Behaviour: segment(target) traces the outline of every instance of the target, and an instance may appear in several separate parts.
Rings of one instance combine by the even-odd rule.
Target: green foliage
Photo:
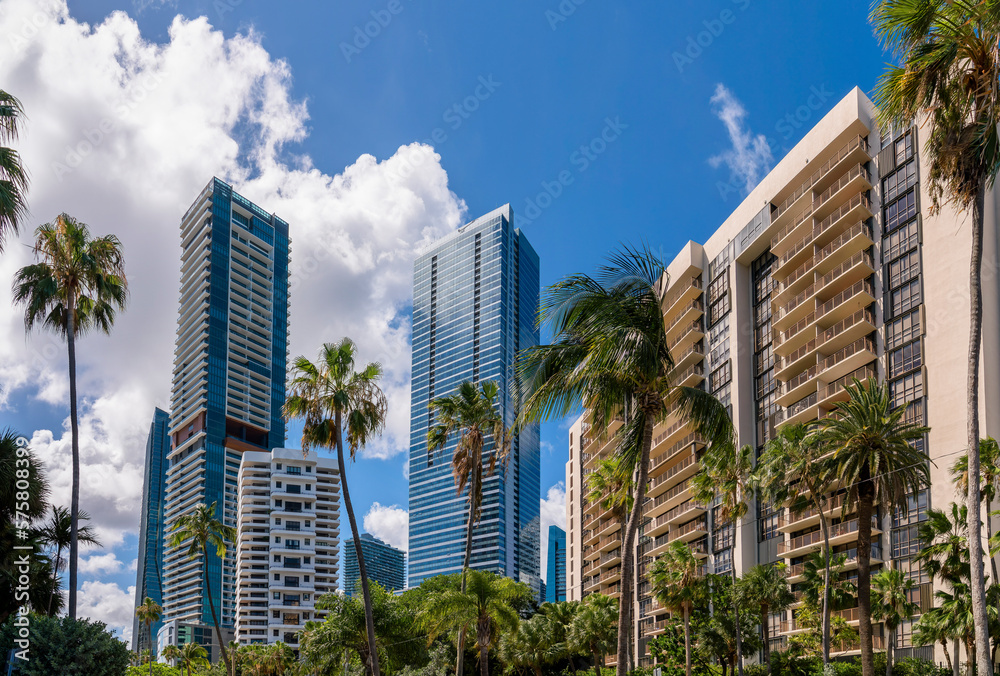
[[[768,672],[766,664],[753,663],[744,665],[744,676],[767,676]]]
[[[152,676],[184,676],[183,672],[176,668],[157,662],[153,664],[152,672]],[[125,672],[125,676],[150,676],[150,667],[148,663],[140,666],[129,666]]]
[[[685,672],[685,647],[681,620],[669,619],[662,633],[650,639],[648,646],[655,663],[661,667],[663,676],[683,676]]]
[[[129,665],[131,654],[126,644],[109,633],[104,622],[85,620],[73,620],[67,617],[56,618],[30,614],[28,660],[16,663],[20,676],[122,676]],[[0,628],[0,650],[5,657],[11,648],[19,648],[14,641],[19,635],[12,619]]]
[[[944,666],[940,666],[931,661],[917,658],[907,657],[894,662],[893,667],[893,676],[950,676],[952,672]]]
[[[772,656],[775,676],[822,676],[822,662],[820,658],[816,657],[805,657],[796,655],[790,651],[785,651],[781,652],[775,652]]]

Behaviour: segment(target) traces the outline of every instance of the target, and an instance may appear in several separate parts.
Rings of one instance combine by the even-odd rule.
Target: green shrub
[[[20,676],[123,676],[130,663],[130,652],[125,643],[108,632],[103,622],[86,620],[72,620],[67,617],[55,618],[31,614],[29,618],[29,636],[28,660],[15,662]],[[19,628],[14,625],[15,619],[11,618],[0,630],[0,650],[4,656],[16,646],[15,639],[19,637]]]
[[[185,676],[180,669],[175,668],[159,662],[153,664],[152,676]],[[129,666],[125,673],[125,676],[150,676],[150,667],[148,663],[141,666]]]
[[[763,664],[750,663],[752,664],[744,664],[744,676],[767,676],[768,672],[767,666]]]
[[[950,676],[951,671],[945,667],[924,659],[908,657],[893,662],[893,676]]]

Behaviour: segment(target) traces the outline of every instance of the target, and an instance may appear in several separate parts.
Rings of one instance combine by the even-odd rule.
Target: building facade
[[[567,566],[566,541],[566,532],[557,526],[550,524],[548,534],[547,573],[544,600],[548,602],[559,602],[567,600],[566,578]]]
[[[339,575],[339,517],[340,483],[336,459],[319,457],[314,451],[305,454],[300,450],[280,448],[269,452],[247,451],[242,454],[238,476],[238,502],[236,556],[236,594],[235,639],[242,644],[283,642],[295,650],[299,646],[298,634],[307,622],[323,616],[314,609],[317,596],[336,592]]]
[[[453,394],[461,382],[497,380],[500,390],[499,408],[507,425],[514,423],[516,390],[513,369],[516,353],[540,341],[535,322],[539,300],[539,258],[521,231],[515,228],[512,210],[508,204],[469,223],[421,253],[415,262],[409,479],[409,586],[415,586],[428,577],[462,570],[467,516],[466,497],[456,494],[450,463],[458,438],[451,439],[443,451],[432,455],[427,450],[427,432],[433,422],[429,401]],[[475,529],[471,566],[521,580],[540,595],[539,428],[535,424],[514,437],[507,467],[484,480],[482,515]]]
[[[912,559],[918,548],[916,530],[930,506],[944,510],[957,499],[948,469],[965,446],[966,365],[969,321],[968,265],[972,242],[967,216],[946,205],[932,214],[921,128],[879,130],[872,103],[856,88],[841,101],[786,155],[703,245],[690,241],[671,262],[664,315],[675,364],[675,383],[706,388],[729,407],[741,443],[761,449],[782,425],[819,419],[847,396],[843,387],[854,379],[886,381],[896,405],[908,404],[906,419],[932,428],[920,445],[929,457],[931,485],[902,509],[878,508],[873,531],[873,572],[886,565],[903,570],[916,585],[911,596],[923,613],[933,605],[932,585],[926,572]],[[781,560],[793,591],[801,591],[805,557],[821,548],[817,513],[792,511],[785,505],[755,504],[749,517],[737,525],[721,523],[711,505],[696,503],[689,488],[706,444],[680,416],[674,414],[655,430],[644,522],[637,540],[636,655],[648,664],[647,638],[661,631],[667,611],[652,598],[645,574],[651,562],[674,540],[684,541],[717,574]],[[586,498],[586,477],[611,444],[598,441],[585,414],[571,427],[566,471],[570,599],[595,592],[619,594],[621,557],[617,523]],[[991,192],[986,209],[981,435],[1000,433],[1000,281],[997,275],[996,194]],[[844,512],[842,488],[831,496],[831,546],[846,557],[844,577],[857,577],[857,520],[850,505]],[[790,634],[800,631],[798,605],[770,618],[774,647],[781,649]],[[898,629],[897,656],[935,657],[933,646],[914,646],[911,641],[914,618]],[[846,622],[858,626],[857,608],[837,611]],[[875,649],[884,649],[887,632],[876,626]],[[858,645],[839,645],[835,654],[857,654]]]
[[[164,531],[162,515],[167,459],[170,447],[168,430],[169,414],[156,407],[150,427],[146,446],[143,485],[143,498],[140,517],[135,604],[139,607],[147,597],[162,606],[163,602],[161,569],[164,541]],[[134,652],[139,653],[150,648],[161,625],[161,621],[153,623],[148,630],[136,617],[133,621],[132,643]]]
[[[392,591],[405,589],[404,552],[391,546],[369,534],[365,533],[360,535],[361,548],[365,563],[368,579],[378,583],[387,590]],[[353,538],[346,541],[344,547],[344,575],[343,590],[346,595],[354,597],[356,584],[361,577],[355,547],[355,542]]]
[[[234,192],[228,184],[213,178],[184,215],[181,224],[181,290],[172,387],[169,458],[163,515],[166,533],[180,516],[199,504],[216,505],[216,515],[224,524],[236,527],[237,505],[237,474],[244,451],[268,451],[284,444],[285,427],[281,412],[285,396],[288,313],[287,287],[289,254],[288,224]],[[223,561],[211,550],[207,564],[210,584],[206,585],[203,560],[188,558],[185,547],[165,548],[163,560],[164,619],[196,624],[212,624],[207,592],[210,587],[221,624],[232,629],[235,615],[235,551],[230,550]]]

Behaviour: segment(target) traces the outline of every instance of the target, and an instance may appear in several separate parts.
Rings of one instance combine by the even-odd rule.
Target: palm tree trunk
[[[601,676],[601,666],[603,666],[603,656],[599,654],[598,650],[592,650],[592,654],[594,662],[595,676]]]
[[[75,325],[75,296],[70,292],[67,302],[67,314],[66,321],[68,356],[70,400],[72,466],[71,519],[69,553],[68,616],[72,619],[76,619],[77,605],[78,524],[80,480],[79,435],[78,422],[76,370]]]
[[[153,676],[153,669],[154,653],[152,643],[151,626],[151,622],[147,622],[147,633],[149,637],[150,643],[150,666],[149,664],[150,672],[150,676]]]
[[[972,252],[970,270],[970,334],[968,368],[968,467],[969,475],[967,500],[970,561],[970,587],[975,633],[976,664],[983,670],[980,676],[994,676],[989,651],[990,641],[986,606],[982,536],[980,482],[979,423],[979,381],[980,347],[982,327],[982,299],[981,280],[985,186],[985,181],[980,181],[973,208]]]
[[[952,659],[949,651],[946,639],[941,639],[941,643],[946,660],[947,668],[948,671],[953,671]]]
[[[480,656],[480,676],[488,676],[489,672],[488,657],[488,651],[489,647],[487,643],[479,646]]]
[[[859,628],[861,655],[862,676],[874,676],[873,636],[871,619],[870,570],[871,540],[871,524],[874,507],[869,476],[863,476],[858,498],[858,542],[857,546],[859,574],[857,583],[859,615]]]
[[[475,522],[474,519],[474,510],[472,491],[470,487],[469,492],[469,506],[467,532],[465,550],[461,580],[461,593],[466,594],[466,572],[470,566],[473,535]],[[466,635],[466,628],[462,627],[459,634],[456,662],[456,676],[463,676],[464,668],[464,655]],[[481,465],[480,468],[473,468],[473,471],[481,471]],[[472,485],[478,485],[475,480]]]
[[[683,620],[685,644],[685,656],[686,676],[692,676],[691,644],[690,631],[690,612],[688,604],[684,602],[683,607]]]
[[[889,632],[889,637],[886,646],[886,667],[885,676],[891,676],[892,670],[893,651],[895,639],[895,629],[891,629]]]
[[[55,581],[58,583],[58,574],[61,563],[61,546],[57,544],[57,552],[55,561],[54,576]],[[52,607],[55,595],[58,593],[58,584],[55,584],[51,593],[49,601],[47,615],[52,616]]]
[[[738,676],[743,676],[742,643],[740,625],[740,619],[739,606],[736,600],[736,592],[737,579],[735,562],[736,558],[735,548],[736,526],[735,519],[733,523],[733,537],[734,539],[731,558],[733,591],[733,603],[735,623],[734,628],[736,646],[735,663],[734,669],[738,671]]]
[[[766,605],[761,607],[761,618],[760,623],[762,628],[763,638],[764,661],[767,667],[767,673],[772,675],[773,671],[771,661],[771,652],[769,640],[769,609]]]
[[[959,639],[956,637],[953,642],[953,646],[955,655],[954,661],[953,672],[953,676],[959,676],[961,667],[960,652],[960,646]]]
[[[366,670],[369,676],[380,676],[377,647],[375,638],[373,613],[366,566],[361,546],[360,537],[349,493],[347,480],[343,446],[342,415],[340,411],[336,411],[335,417],[338,464],[338,468],[340,475],[345,507],[348,517],[355,546],[355,550],[362,586],[369,654],[367,661]]]
[[[622,575],[630,574],[634,564],[633,544],[640,520],[647,486],[649,461],[654,425],[654,418],[646,413],[642,442],[641,456],[638,469],[638,477],[635,489],[635,497],[622,546]],[[631,597],[631,584],[626,585],[624,578],[621,585],[621,600],[619,612],[616,676],[626,676],[627,662],[629,654],[629,641],[630,631],[628,625],[631,615],[630,609],[633,601]]]
[[[823,505],[821,500],[818,507],[821,529],[823,534],[825,558],[824,565],[824,581],[822,605],[822,650],[824,667],[829,664],[830,656],[831,623],[830,590],[831,547],[829,541],[829,526],[826,516],[823,511]]]
[[[208,551],[206,542],[202,542],[201,545],[204,568],[204,576],[206,591],[215,630],[216,637],[219,643],[220,652],[223,658],[226,673],[230,672],[230,660],[223,639],[212,595],[208,565]]]

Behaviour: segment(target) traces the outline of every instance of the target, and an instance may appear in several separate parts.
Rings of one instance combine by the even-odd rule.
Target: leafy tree
[[[690,623],[691,613],[696,604],[702,604],[706,599],[705,571],[702,563],[691,551],[684,541],[676,540],[671,542],[666,551],[654,561],[648,573],[653,596],[665,607],[673,611],[682,613],[685,651],[685,671],[688,676],[692,675],[692,645]]]
[[[186,513],[181,515],[172,526],[169,543],[172,548],[179,548],[187,546],[187,556],[191,559],[201,558],[203,566],[203,576],[217,640],[227,673],[232,673],[231,661],[222,636],[210,584],[209,565],[210,545],[214,550],[216,555],[221,561],[225,556],[228,542],[235,542],[236,536],[235,529],[224,524],[215,517],[216,503],[209,505],[199,504]]]
[[[782,612],[793,604],[796,599],[790,590],[784,574],[785,566],[782,562],[775,565],[757,565],[749,569],[737,583],[736,589],[738,602],[749,608],[758,608],[758,621],[763,630],[763,642],[764,660],[770,673],[774,673],[769,642],[769,616],[773,613]]]
[[[154,644],[151,629],[152,625],[162,617],[162,607],[147,596],[143,603],[136,608],[136,615],[140,623],[144,624],[149,637],[150,647],[149,652],[150,676],[152,676],[152,664],[155,660],[155,656],[152,652],[152,647]]]
[[[179,659],[181,654],[179,649],[177,645],[169,644],[164,647],[162,654],[163,658],[169,661],[175,661]]]
[[[499,386],[496,381],[485,381],[477,388],[475,383],[467,380],[461,383],[453,395],[432,400],[429,406],[437,422],[428,431],[428,454],[443,450],[449,439],[458,434],[459,440],[452,457],[452,471],[458,495],[467,490],[468,512],[461,584],[461,592],[466,592],[466,571],[470,566],[474,528],[481,515],[483,479],[495,472],[498,462],[505,464],[510,450],[510,441],[503,418],[498,409]],[[462,676],[464,668],[465,632],[463,628],[459,633],[456,662],[456,675]],[[487,441],[492,441],[492,450],[485,455]]]
[[[617,600],[599,593],[587,595],[574,619],[569,631],[568,639],[582,653],[590,654],[593,660],[596,676],[600,676],[605,656],[614,649],[616,636],[616,618],[618,614]]]
[[[25,116],[21,103],[16,97],[0,89],[0,145],[0,185],[0,254],[7,238],[18,234],[22,220],[27,216],[28,210],[26,198],[28,183],[28,176],[22,165],[18,151],[6,145],[17,139]]]
[[[725,575],[709,575],[707,579],[712,614],[701,612],[694,623],[696,627],[696,645],[706,658],[716,658],[722,668],[722,676],[726,676],[728,665],[730,675],[736,673],[738,660],[738,650],[741,657],[752,655],[760,649],[760,639],[755,631],[753,618],[747,613],[737,614],[732,579]],[[737,621],[741,625],[737,629]]]
[[[909,599],[909,592],[913,587],[913,582],[900,570],[884,569],[872,578],[872,588],[874,593],[873,620],[882,621],[888,632],[886,663],[886,676],[891,676],[893,648],[895,644],[896,631],[900,624],[919,612],[919,607]]]
[[[92,239],[88,227],[67,214],[60,214],[54,222],[37,227],[34,249],[37,262],[22,268],[16,273],[13,288],[13,303],[24,307],[25,328],[28,332],[37,325],[51,330],[66,338],[68,349],[69,384],[72,457],[71,520],[69,550],[68,615],[75,620],[77,609],[77,586],[80,471],[79,428],[77,405],[76,339],[94,328],[109,335],[118,310],[123,310],[127,302],[128,292],[123,253],[120,241],[113,235]]]
[[[39,537],[44,546],[55,551],[54,567],[57,572],[63,568],[62,552],[69,547],[72,535],[72,520],[70,512],[65,508],[52,505],[48,518],[38,530]],[[103,546],[91,525],[78,525],[77,538],[78,543],[89,544],[98,547]],[[48,614],[53,614],[53,606],[59,591],[57,587],[49,597]],[[80,511],[78,517],[78,524],[90,521],[90,515],[84,511]]]
[[[580,652],[578,648],[569,638],[569,633],[576,616],[580,610],[581,606],[579,601],[544,602],[540,607],[539,612],[549,620],[548,630],[550,634],[550,650],[553,660],[566,660],[571,671],[575,675],[577,670],[574,659]]]
[[[634,540],[643,514],[654,428],[675,412],[693,424],[697,432],[713,443],[732,443],[733,427],[724,405],[702,389],[676,386],[677,374],[662,314],[668,286],[665,264],[647,249],[627,249],[612,256],[596,275],[574,274],[548,288],[543,296],[539,318],[548,324],[553,343],[529,348],[519,355],[517,370],[523,389],[521,423],[567,415],[583,404],[591,418],[592,429],[599,438],[607,436],[610,423],[622,417],[626,422],[615,430],[616,452],[622,471],[636,475],[632,508],[622,545],[622,574],[618,632],[617,676],[625,675],[629,653],[630,618],[633,599]]]
[[[528,667],[534,672],[535,676],[543,676],[542,666],[551,661],[552,655],[551,620],[542,614],[538,614],[527,620],[521,621],[515,631],[506,634],[501,639],[499,652],[501,661],[512,667]]]
[[[885,47],[899,59],[900,65],[889,65],[878,82],[875,98],[882,128],[900,128],[922,118],[927,136],[924,152],[929,164],[928,179],[933,211],[939,210],[943,202],[952,202],[960,211],[971,212],[970,327],[967,369],[967,427],[970,476],[980,476],[979,401],[979,376],[982,334],[982,267],[985,197],[1000,170],[1000,97],[997,93],[1000,76],[1000,56],[994,46],[1000,41],[1000,12],[994,2],[938,2],[934,0],[882,0],[873,6],[871,20]],[[983,559],[980,482],[968,482],[967,503],[971,536],[969,542],[972,565],[970,588],[975,619],[977,663],[983,676],[992,676],[985,578],[979,563]]]
[[[852,504],[857,506],[858,532],[857,544],[859,628],[863,676],[874,676],[873,637],[871,619],[871,533],[876,501],[885,509],[905,507],[907,498],[928,484],[927,455],[912,444],[923,439],[929,428],[903,421],[906,406],[895,406],[887,385],[871,380],[865,385],[856,379],[844,388],[849,399],[837,403],[829,416],[819,421],[823,442],[832,450],[837,476],[849,490],[844,504],[844,514]]]
[[[187,676],[192,676],[192,670],[209,665],[208,654],[205,648],[195,642],[190,642],[182,645],[179,649],[180,654],[178,658],[181,667]],[[224,656],[227,653],[223,652]]]
[[[144,666],[129,666],[125,672],[125,676],[148,676],[150,673],[153,676],[184,676],[182,672],[178,669],[158,662],[152,661],[148,669]]]
[[[475,632],[481,675],[489,676],[488,658],[489,650],[497,645],[502,636],[517,631],[519,619],[515,606],[532,597],[530,589],[525,585],[489,572],[470,569],[467,573],[467,591],[446,591],[430,597],[421,617],[423,625],[427,628],[431,640],[444,633],[454,632],[456,636],[462,628]]]
[[[384,371],[378,362],[369,363],[360,371],[355,370],[357,347],[353,341],[345,337],[338,343],[325,343],[320,351],[318,364],[311,363],[305,356],[298,356],[293,363],[292,377],[284,410],[286,417],[304,419],[302,438],[303,451],[307,452],[314,447],[336,448],[344,503],[354,540],[365,613],[368,648],[366,655],[370,661],[366,666],[369,676],[380,676],[370,587],[358,529],[348,487],[344,449],[345,432],[352,462],[358,449],[363,447],[384,428],[388,402],[378,383]]]
[[[257,644],[240,646],[238,652],[239,657],[238,661],[241,669],[242,676],[281,676],[287,673],[295,662],[295,656],[291,648],[282,642],[271,644]]]
[[[829,560],[820,550],[807,555],[803,565],[803,581],[800,585],[805,603],[818,612],[821,606],[823,591],[828,589],[829,607],[833,609],[840,609],[852,606],[856,603],[857,585],[843,577],[843,573],[847,560],[847,553],[834,554]],[[826,574],[827,566],[829,570],[829,580]]]
[[[30,634],[29,659],[15,661],[18,676],[121,676],[128,667],[131,653],[125,643],[112,635],[103,622],[85,619],[77,620],[64,616],[56,618],[32,613],[29,617]],[[0,650],[5,657],[10,649],[21,649],[13,643],[19,632],[12,619],[0,628]]]
[[[830,662],[830,624],[831,612],[829,594],[831,574],[830,565],[831,554],[829,517],[826,512],[831,508],[830,491],[835,477],[831,469],[831,464],[824,459],[826,452],[816,435],[811,434],[804,424],[782,426],[766,445],[753,477],[754,484],[759,488],[762,498],[776,504],[788,503],[792,512],[801,512],[810,507],[818,513],[823,538],[824,566],[824,581],[822,597],[822,653],[824,666]]]

